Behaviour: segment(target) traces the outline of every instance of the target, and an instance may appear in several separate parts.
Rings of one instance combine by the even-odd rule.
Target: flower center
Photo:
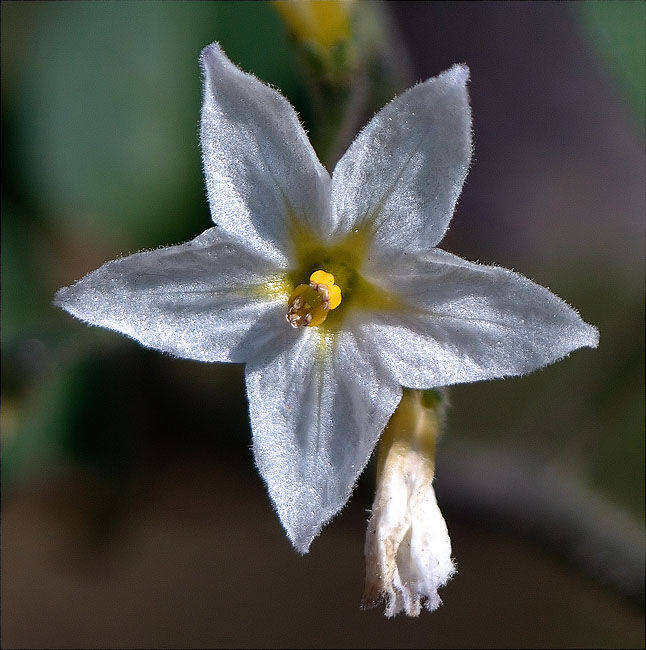
[[[330,310],[336,309],[342,301],[341,288],[336,283],[333,275],[322,270],[317,270],[310,275],[309,284],[301,284],[296,287],[289,297],[286,319],[292,327],[311,326],[317,326],[325,321]]]

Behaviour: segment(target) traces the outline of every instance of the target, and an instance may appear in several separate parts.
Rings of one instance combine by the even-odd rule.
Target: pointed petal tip
[[[52,303],[53,305],[58,307],[62,307],[63,300],[63,296],[66,289],[66,287],[63,287],[57,291],[52,299]]]
[[[286,528],[286,532],[288,537],[294,548],[299,555],[304,555],[308,554],[311,545],[313,540],[318,532],[312,535],[297,535],[292,532]]]
[[[586,336],[586,342],[584,345],[591,348],[597,348],[599,343],[600,334],[598,328],[592,325],[585,324],[587,325]]]
[[[470,72],[469,67],[465,64],[455,64],[443,74],[452,77],[455,83],[461,85],[465,85],[469,80],[470,76]]]
[[[599,343],[600,335],[598,328],[584,321],[578,311],[565,303],[568,309],[575,313],[577,322],[575,328],[571,335],[571,339],[572,343],[570,352],[582,347],[597,348]]]
[[[55,294],[52,300],[52,305],[63,310],[70,315],[89,325],[97,325],[98,323],[95,317],[97,312],[94,305],[88,306],[86,299],[88,294],[84,292],[81,285],[83,278],[69,286],[60,288]]]
[[[299,555],[303,556],[309,553],[311,542],[305,545],[299,545],[293,542],[292,543],[294,547],[294,548]]]
[[[52,304],[57,307],[69,312],[70,310],[69,299],[69,295],[71,287],[61,287],[55,294],[52,300]]]
[[[233,65],[228,58],[219,43],[216,41],[203,48],[199,57],[199,65],[202,72],[203,79],[208,79],[210,76],[210,70],[215,66],[228,64]]]
[[[210,70],[215,69],[219,66],[224,68],[228,65],[237,68],[233,62],[228,57],[221,46],[216,40],[214,42],[204,47],[200,53],[199,60],[199,65],[202,71],[202,76],[208,78]]]
[[[81,278],[80,280],[68,286],[60,288],[55,294],[52,300],[53,305],[63,310],[72,316],[92,325],[96,324],[92,317],[97,312],[92,307],[88,309],[85,305],[84,299],[88,293],[84,293],[83,280],[86,278]]]
[[[301,508],[299,513],[295,517],[291,517],[285,513],[280,511],[276,502],[274,500],[274,506],[287,536],[293,547],[299,555],[307,555],[314,540],[333,517],[335,513],[320,512],[317,517],[310,507],[308,510],[309,514],[305,516],[305,509]]]
[[[210,54],[219,55],[223,54],[223,51],[219,43],[216,41],[204,47],[201,51],[199,58],[202,63]]]

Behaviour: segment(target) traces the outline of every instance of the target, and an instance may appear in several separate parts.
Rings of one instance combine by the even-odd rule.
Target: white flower
[[[321,528],[346,502],[379,437],[401,398],[402,387],[423,388],[522,374],[558,360],[580,346],[596,346],[599,334],[558,297],[519,275],[500,268],[473,264],[436,248],[447,228],[471,160],[471,120],[466,87],[468,68],[460,65],[401,94],[371,120],[336,166],[332,178],[320,164],[291,106],[279,93],[232,65],[216,43],[203,50],[204,98],[201,122],[201,139],[207,188],[214,226],[188,243],[113,260],[57,294],[55,303],[85,322],[119,331],[152,348],[199,361],[244,362],[255,458],[287,534],[298,551],[305,553]]]

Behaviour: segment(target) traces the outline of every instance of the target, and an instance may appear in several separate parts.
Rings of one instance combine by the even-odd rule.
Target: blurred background
[[[2,2],[2,646],[20,647],[644,647],[644,2],[434,2],[358,3],[341,6],[340,44],[307,33],[268,2],[27,3]],[[296,107],[329,169],[370,114],[402,89],[462,61],[470,66],[476,156],[443,248],[461,256],[514,269],[553,290],[601,330],[600,345],[527,377],[454,387],[447,429],[437,456],[437,495],[451,532],[458,573],[442,592],[443,608],[414,620],[384,620],[381,610],[359,611],[363,582],[363,538],[373,490],[374,468],[367,468],[349,504],[302,557],[292,551],[253,465],[242,368],[171,359],[109,332],[87,327],[50,305],[54,292],[118,255],[191,239],[210,225],[197,142],[201,87],[197,58],[202,47],[216,39],[242,68],[280,88]]]

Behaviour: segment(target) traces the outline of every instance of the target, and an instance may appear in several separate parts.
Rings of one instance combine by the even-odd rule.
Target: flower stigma
[[[330,310],[336,309],[342,301],[342,296],[340,287],[336,285],[334,275],[319,269],[311,274],[309,284],[299,284],[289,297],[286,319],[292,327],[310,326],[317,326],[325,321]]]

